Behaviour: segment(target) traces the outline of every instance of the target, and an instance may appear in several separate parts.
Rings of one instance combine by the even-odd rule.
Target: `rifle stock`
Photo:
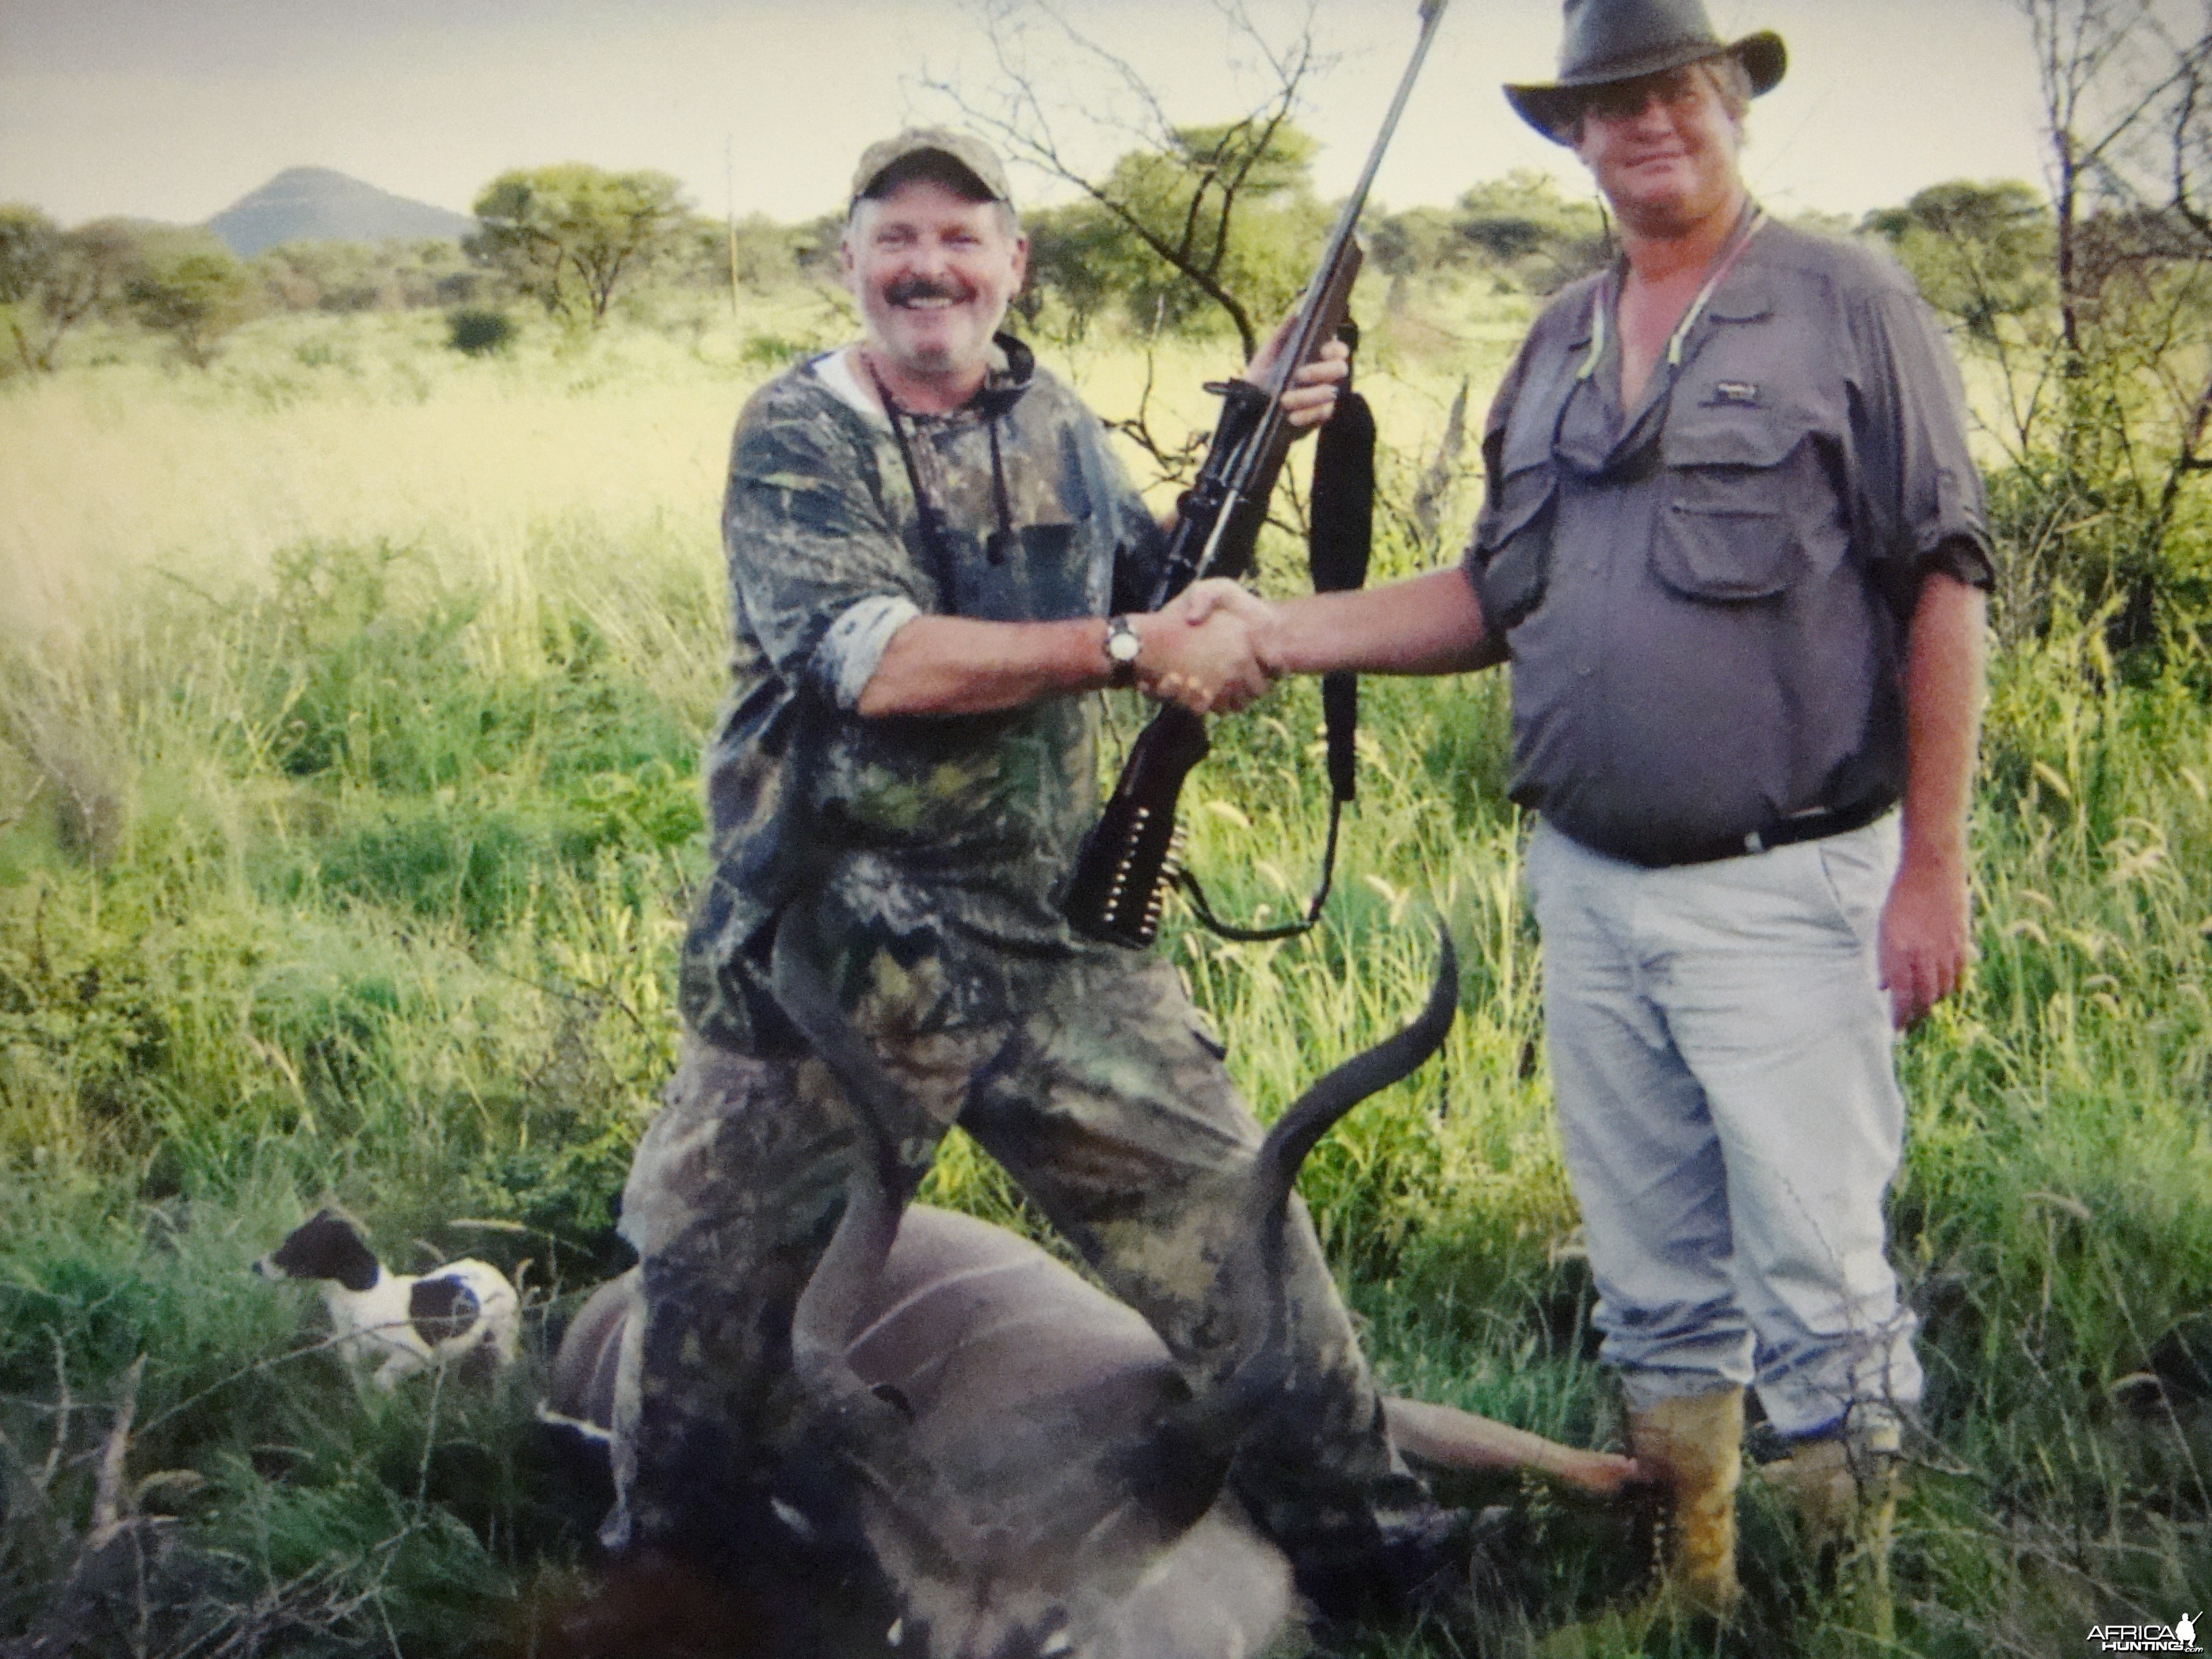
[[[1182,781],[1211,749],[1204,720],[1177,705],[1168,705],[1154,716],[1137,738],[1111,797],[1083,844],[1062,901],[1063,912],[1077,928],[1094,937],[1139,949],[1149,945],[1157,933],[1166,888],[1182,840],[1174,816]]]

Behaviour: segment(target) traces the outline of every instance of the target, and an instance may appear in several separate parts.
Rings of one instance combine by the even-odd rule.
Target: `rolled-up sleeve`
[[[872,453],[830,415],[805,414],[781,419],[773,406],[748,410],[735,435],[723,514],[724,541],[738,625],[757,645],[779,676],[795,683],[805,679],[840,708],[854,708],[894,634],[916,615],[939,605],[933,584],[917,565],[884,511]]]
[[[1855,366],[1852,419],[1856,504],[1867,532],[1861,538],[1884,564],[1885,586],[1908,592],[1932,570],[1981,588],[1992,586],[1993,570],[1982,478],[1968,449],[1964,391],[1958,368],[1929,310],[1900,273],[1858,296],[1850,316]]]
[[[877,594],[855,603],[832,623],[815,653],[820,673],[830,684],[838,707],[849,711],[855,708],[894,635],[921,611],[911,600],[900,596]]]

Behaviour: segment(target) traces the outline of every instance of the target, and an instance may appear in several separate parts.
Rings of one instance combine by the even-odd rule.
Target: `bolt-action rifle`
[[[1421,0],[1422,33],[1358,182],[1344,204],[1264,386],[1240,380],[1207,385],[1224,403],[1199,477],[1180,499],[1165,559],[1147,608],[1156,611],[1201,576],[1243,576],[1250,568],[1272,496],[1295,433],[1281,402],[1298,370],[1316,359],[1346,324],[1350,295],[1364,257],[1356,233],[1358,220],[1448,1]],[[1082,846],[1060,904],[1072,926],[1091,936],[1138,948],[1150,945],[1156,933],[1180,840],[1174,813],[1182,781],[1211,747],[1203,719],[1170,704],[1154,716],[1136,740],[1107,805]],[[1328,890],[1325,875],[1307,925]]]

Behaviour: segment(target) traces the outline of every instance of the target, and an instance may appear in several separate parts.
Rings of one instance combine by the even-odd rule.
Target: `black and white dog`
[[[319,1281],[341,1358],[359,1370],[375,1364],[372,1382],[388,1392],[404,1377],[425,1370],[464,1363],[493,1370],[514,1360],[519,1335],[519,1299],[511,1284],[499,1270],[478,1260],[455,1261],[420,1277],[391,1274],[382,1267],[351,1218],[326,1207],[292,1232],[276,1250],[253,1263],[253,1272],[265,1278]]]

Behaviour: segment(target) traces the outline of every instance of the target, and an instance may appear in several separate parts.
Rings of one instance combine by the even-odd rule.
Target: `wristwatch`
[[[1117,688],[1126,688],[1135,684],[1137,661],[1141,650],[1141,640],[1126,615],[1116,615],[1108,620],[1103,642],[1104,652],[1109,665],[1109,684]]]

